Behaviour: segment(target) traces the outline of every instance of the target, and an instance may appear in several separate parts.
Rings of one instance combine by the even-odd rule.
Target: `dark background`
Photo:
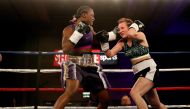
[[[110,31],[117,25],[116,21],[121,17],[127,17],[133,19],[139,19],[146,25],[145,33],[149,42],[151,52],[170,52],[181,51],[189,52],[190,48],[189,42],[190,34],[190,0],[72,0],[0,0],[0,51],[53,51],[56,49],[61,49],[61,45],[62,31],[65,26],[68,25],[77,8],[82,5],[90,5],[94,10],[96,19],[94,23],[94,27],[95,31],[99,31],[103,29]],[[28,55],[8,54],[2,53],[3,60],[0,64],[0,68],[37,68],[38,64],[38,55]],[[36,79],[36,74],[23,74],[0,72],[0,87],[35,87]],[[181,68],[190,67],[189,60],[190,62],[189,53],[183,54],[159,54],[151,53],[153,57],[158,64],[160,68]],[[16,105],[33,105],[35,97],[33,93],[23,93],[17,92],[13,93],[5,92],[0,92],[0,106],[14,106],[14,100],[17,101]],[[190,78],[189,70],[184,72],[161,72],[160,76],[161,78],[160,86],[190,86],[189,76]],[[164,92],[159,92],[162,101],[166,104],[189,104],[189,91],[182,91]],[[118,74],[106,73],[113,87],[131,87],[132,83],[128,73],[116,73]],[[40,87],[60,87],[59,80],[59,73],[56,72],[48,75],[44,74],[41,75],[40,83]],[[53,93],[50,99],[49,93],[41,93],[41,100],[39,104],[44,105],[51,105],[59,95],[61,93],[55,94]],[[117,65],[107,66],[102,66],[105,68],[130,68],[129,60],[121,54]],[[58,68],[53,66],[53,55],[44,55],[41,61],[40,68]],[[118,103],[120,95],[125,94],[125,92],[113,96]],[[121,81],[127,83],[122,85],[121,86]]]
[[[0,46],[0,50],[34,50],[51,51],[57,49],[61,47],[61,37],[63,28],[67,25],[69,20],[71,19],[77,8],[81,5],[88,5],[94,8],[96,21],[95,19],[94,26],[95,31],[99,31],[105,29],[108,31],[112,30],[116,25],[116,21],[121,17],[128,17],[134,19],[140,19],[144,23],[146,27],[145,32],[150,43],[151,51],[176,51],[189,50],[188,43],[189,42],[188,38],[190,34],[189,28],[190,20],[190,4],[188,0],[108,0],[77,0],[73,1],[69,0],[8,0],[0,0],[0,31],[1,35]]]

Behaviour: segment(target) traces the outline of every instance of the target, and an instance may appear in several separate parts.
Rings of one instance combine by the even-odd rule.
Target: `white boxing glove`
[[[81,38],[83,37],[83,34],[75,30],[73,34],[70,36],[69,40],[76,45]]]
[[[90,27],[84,23],[82,22],[80,22],[75,28],[75,30],[71,36],[70,36],[69,40],[76,45],[78,42],[83,36],[83,35],[88,33],[89,31],[90,33]]]
[[[120,38],[121,38],[119,34],[118,35],[119,30],[120,29],[116,26],[112,31],[108,32],[109,37],[108,41],[112,41],[117,39]]]
[[[108,42],[106,43],[100,43],[102,51],[104,51],[104,52],[108,50],[109,50],[109,43]]]
[[[135,20],[134,23],[133,23],[128,27],[130,28],[134,28],[137,32],[145,30],[144,29],[144,24],[139,20]]]

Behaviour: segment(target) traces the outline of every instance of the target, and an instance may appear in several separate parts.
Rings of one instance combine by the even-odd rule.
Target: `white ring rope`
[[[5,72],[22,73],[38,73],[36,72],[40,71],[40,73],[48,73],[61,72],[61,71],[60,67],[59,69],[14,69],[0,68],[0,72]],[[32,55],[47,55],[64,54],[61,52],[53,52],[35,51],[0,51],[0,53],[11,54],[15,54]],[[132,72],[132,69],[103,69],[103,72],[113,73],[118,72],[124,73],[129,72],[127,73]],[[184,71],[190,71],[190,68],[169,68],[165,69],[159,69],[159,71],[163,72],[167,72]],[[189,56],[190,52],[179,51],[176,51],[172,52],[149,52],[152,54],[188,54]],[[136,106],[109,106],[109,108],[107,109],[136,109]],[[0,109],[34,109],[34,106],[24,106],[22,107],[0,107]],[[185,108],[190,107],[190,105],[166,105],[166,107],[171,108]],[[96,109],[96,107],[76,107],[72,106],[70,107],[66,107],[66,109]],[[52,109],[52,106],[36,106],[40,109]],[[103,52],[94,52],[94,54],[103,54]],[[119,54],[124,54],[124,52],[119,52]]]
[[[37,55],[42,54],[40,55],[45,55],[60,54],[60,55],[64,53],[62,52],[56,52],[40,51],[0,51],[0,53],[11,54],[17,54],[32,55]],[[6,69],[0,68],[0,72],[10,72],[25,73],[36,73],[37,71],[37,69]],[[180,71],[190,71],[190,68],[168,68],[166,69],[160,69],[158,70],[162,72],[166,71],[164,72]],[[174,51],[172,52],[151,52],[149,53],[156,54],[190,54],[190,52],[186,51]],[[103,72],[107,72],[111,73],[118,72],[132,72],[132,69],[103,69]],[[43,73],[61,72],[61,69],[40,69],[40,72]],[[95,54],[101,54],[104,52],[92,52]],[[120,52],[117,54],[124,54],[124,52]]]
[[[36,73],[37,71],[37,69],[0,69],[0,72],[8,72],[23,73]],[[166,72],[181,71],[190,71],[190,68],[170,68],[166,69],[160,69],[158,70],[162,72]],[[106,72],[112,73],[119,72],[124,72],[122,73],[126,72],[124,73],[128,72],[132,72],[132,69],[104,69],[101,71]],[[61,69],[41,69],[40,72],[43,73],[48,73],[57,72],[61,72]]]

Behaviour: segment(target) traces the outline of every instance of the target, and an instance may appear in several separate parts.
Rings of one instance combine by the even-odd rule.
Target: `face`
[[[127,106],[131,105],[131,102],[129,97],[127,96],[123,96],[125,97],[122,97],[121,101],[121,105]]]
[[[94,19],[95,21],[94,13],[93,9],[91,9],[87,12],[89,13],[86,13],[84,17],[85,17],[85,20],[87,24],[92,25],[93,25]]]
[[[122,38],[126,38],[127,36],[126,35],[128,31],[129,27],[128,27],[126,22],[122,22],[118,24],[119,32],[118,32]]]

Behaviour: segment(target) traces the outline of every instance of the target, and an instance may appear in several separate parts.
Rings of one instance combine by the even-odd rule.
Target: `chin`
[[[92,27],[93,23],[93,22],[91,22],[90,24]]]
[[[124,36],[120,36],[125,39],[128,37],[126,36],[122,35]]]
[[[123,38],[125,38],[125,36],[123,35],[120,36]]]

